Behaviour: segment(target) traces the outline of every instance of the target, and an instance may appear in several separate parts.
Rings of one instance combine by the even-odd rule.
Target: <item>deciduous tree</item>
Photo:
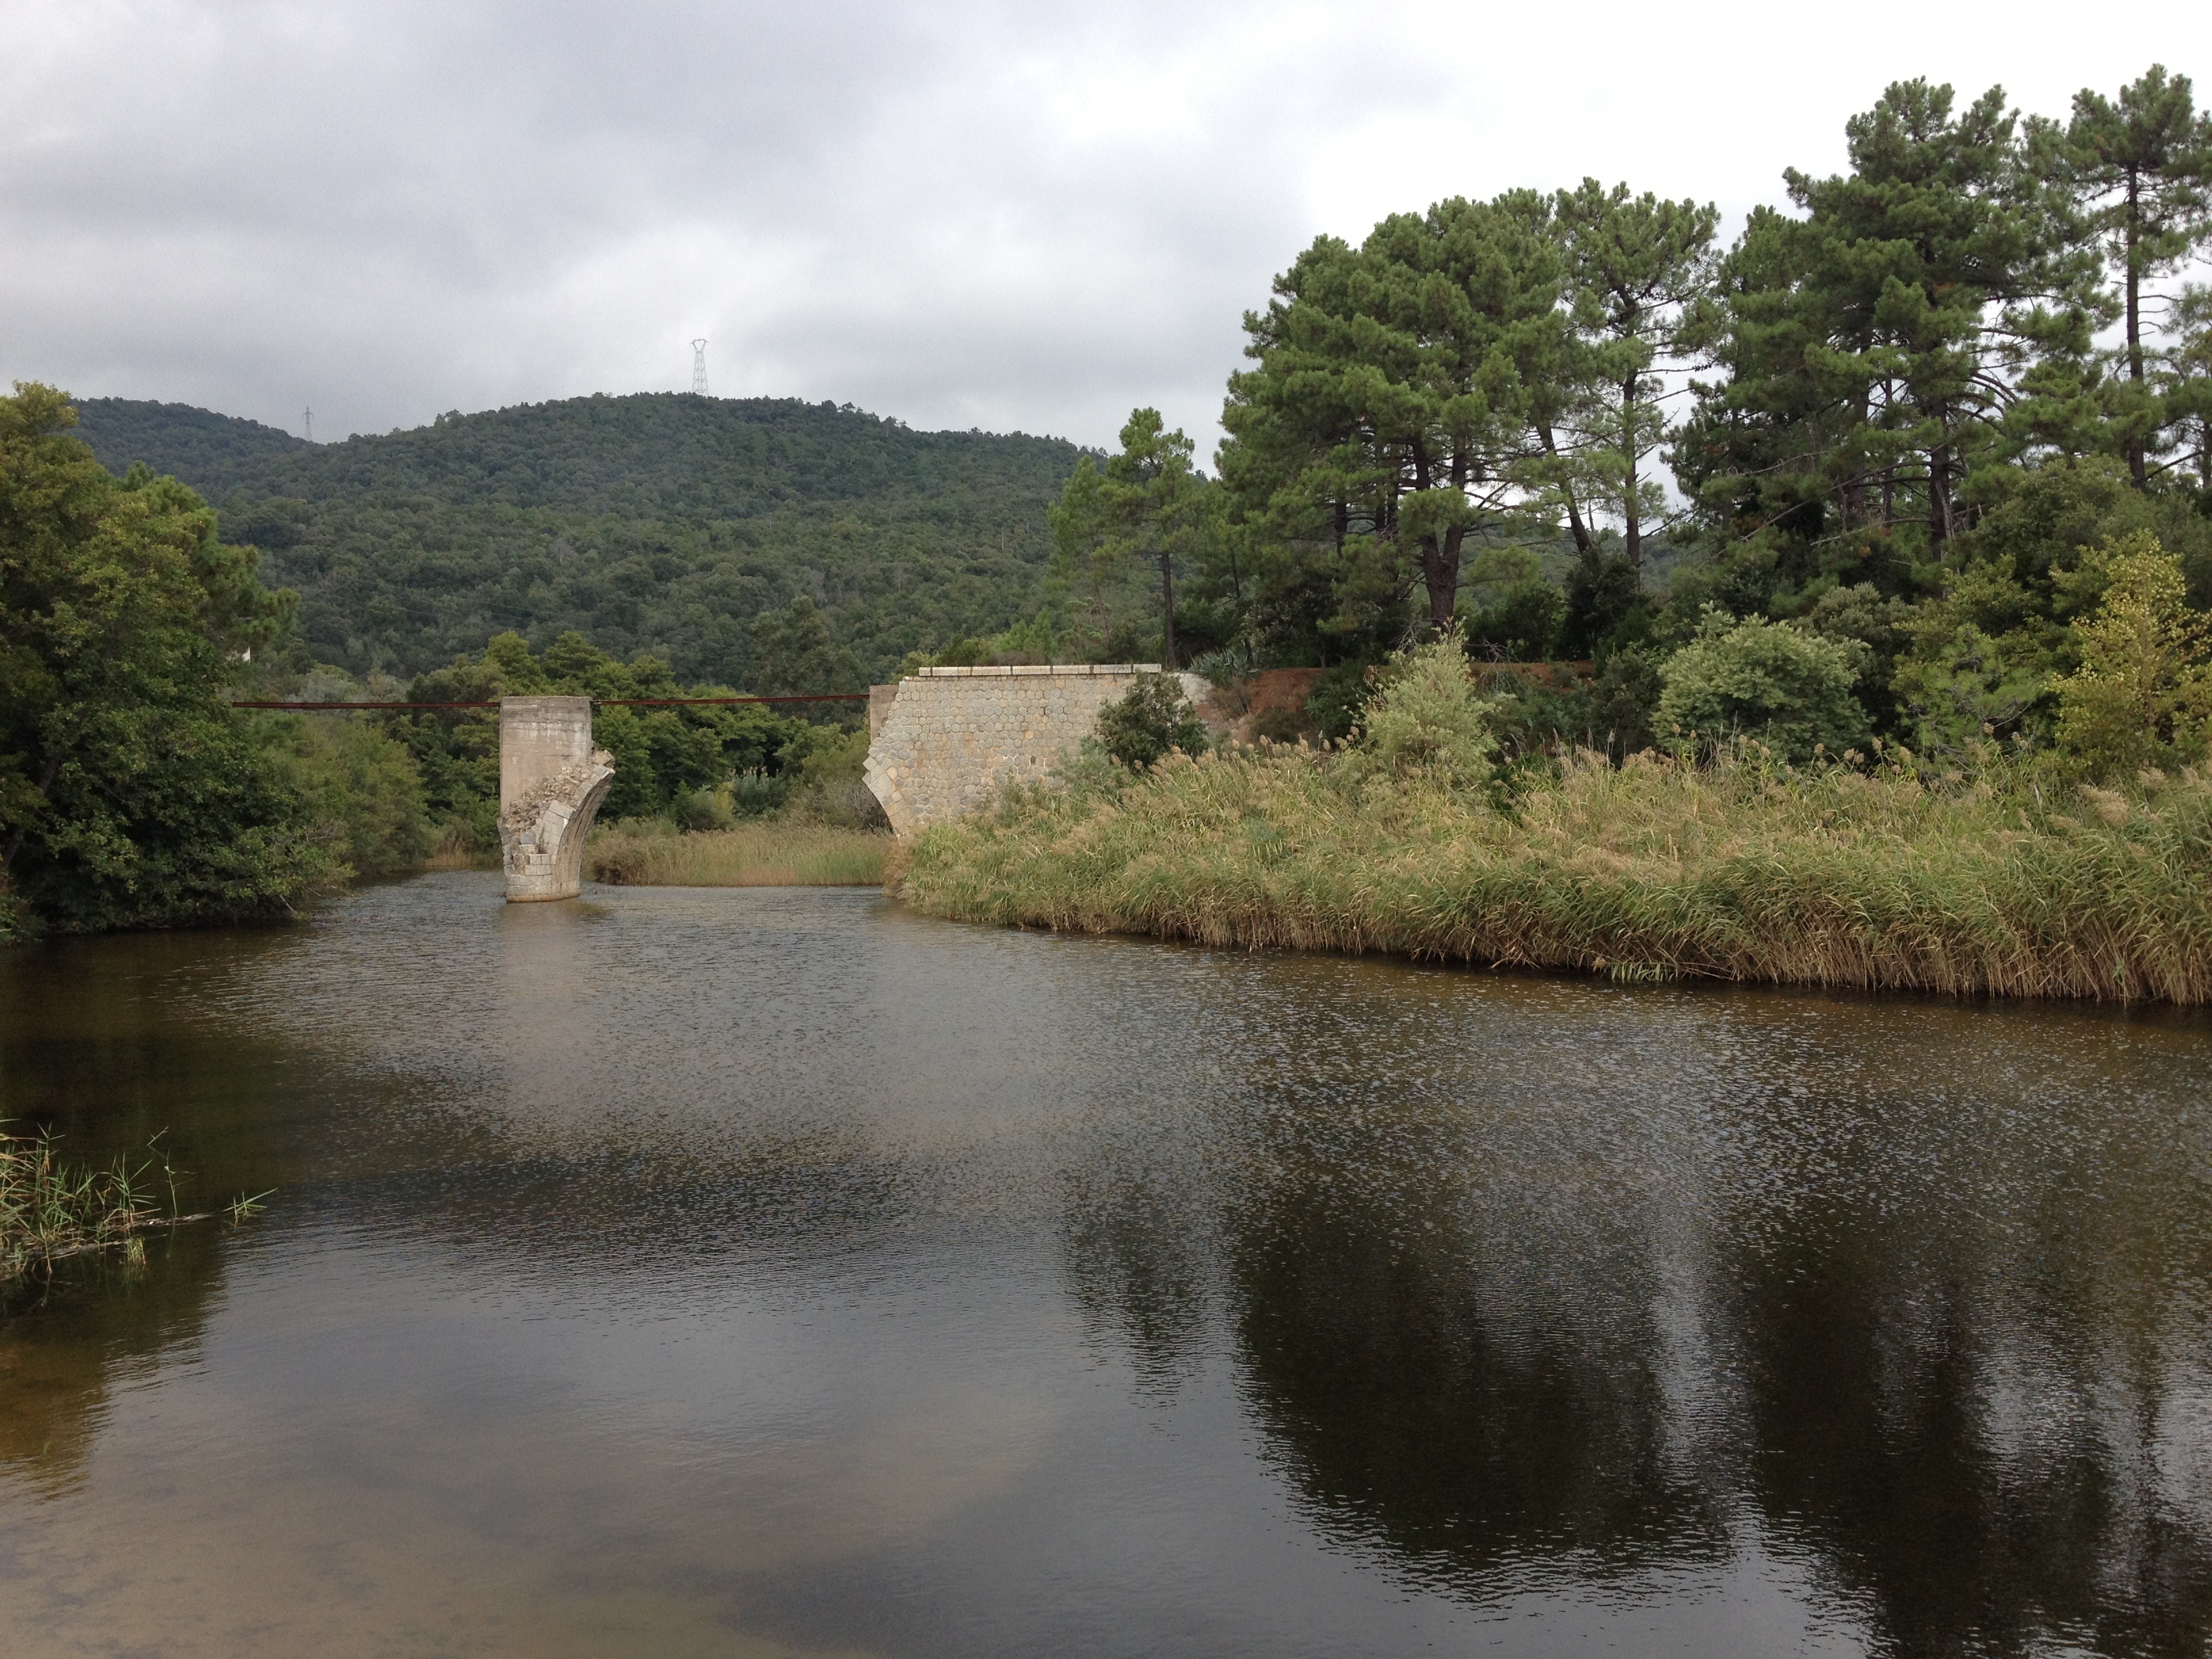
[[[336,855],[317,840],[305,804],[224,699],[250,651],[275,637],[289,616],[292,597],[260,587],[253,550],[220,544],[214,514],[189,489],[138,468],[118,482],[68,431],[75,416],[59,392],[21,383],[0,405],[0,898],[10,889],[40,922],[67,930],[183,924],[283,911],[344,872]]]

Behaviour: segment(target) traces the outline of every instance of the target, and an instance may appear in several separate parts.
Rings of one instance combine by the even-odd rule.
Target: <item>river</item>
[[[83,1158],[165,1137],[200,1199],[276,1188],[263,1218],[157,1240],[144,1269],[82,1267],[0,1317],[0,1651],[43,1655],[587,1655],[2202,1654],[2212,1635],[2212,1026],[2200,1015],[1599,982],[990,931],[921,920],[864,890],[599,889],[575,904],[503,906],[496,876],[447,873],[362,889],[296,927],[82,940],[0,955],[0,1115],[53,1123]]]

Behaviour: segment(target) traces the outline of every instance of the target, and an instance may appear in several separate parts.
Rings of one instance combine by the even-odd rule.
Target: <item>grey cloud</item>
[[[1386,0],[1369,6],[790,3],[28,3],[0,0],[0,374],[54,380],[83,393],[179,398],[291,426],[313,402],[319,435],[421,422],[440,410],[688,383],[690,337],[708,334],[716,391],[848,399],[921,425],[1016,427],[1106,442],[1138,402],[1209,436],[1242,343],[1239,318],[1317,230],[1358,236],[1377,215],[1452,192],[1570,183],[1587,170],[1741,208],[1771,196],[1782,165],[1834,166],[1841,122],[1894,76],[1947,67],[1829,54],[1781,84],[1706,54],[1786,50],[1774,23],[1713,46],[1610,1],[1586,15]],[[2051,64],[2000,64],[1966,25],[1948,25],[1960,83],[2071,86],[2078,51],[2029,42]]]

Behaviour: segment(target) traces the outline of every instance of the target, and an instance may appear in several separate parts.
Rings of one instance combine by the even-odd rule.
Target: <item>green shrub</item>
[[[732,812],[735,819],[746,820],[766,817],[784,806],[790,792],[790,779],[758,769],[737,772],[726,785]]]
[[[698,788],[678,796],[671,805],[670,817],[678,830],[687,833],[702,833],[729,829],[734,825],[736,816],[732,806],[733,789],[726,784],[719,789]]]
[[[2055,683],[2060,707],[2057,734],[2061,750],[2094,775],[2130,777],[2141,769],[2192,763],[2203,758],[2212,716],[2212,619],[2189,608],[2183,568],[2148,531],[2107,541],[2086,556],[2075,580],[2103,588],[2096,611],[2070,624],[2081,666]]]
[[[368,716],[344,714],[270,717],[290,780],[305,801],[318,829],[357,876],[386,874],[416,867],[428,856],[434,839],[425,801],[422,774],[407,746]]]
[[[1309,691],[1305,710],[1318,737],[1332,743],[1349,737],[1357,727],[1361,707],[1370,691],[1367,672],[1370,665],[1362,660],[1341,661],[1324,671]]]
[[[1190,755],[1206,751],[1207,731],[1186,696],[1179,680],[1163,674],[1141,674],[1124,696],[1100,709],[1096,726],[1097,740],[1117,763],[1133,771],[1148,769],[1176,750]]]
[[[854,829],[875,830],[888,825],[881,808],[862,775],[870,740],[866,728],[848,732],[827,726],[803,727],[778,756],[786,776],[793,780],[784,808],[787,814]]]
[[[1856,641],[1824,639],[1788,624],[1771,623],[1756,614],[1739,623],[1725,611],[1708,607],[1697,635],[1657,669],[1664,687],[1657,711],[1662,734],[1692,744],[1712,744],[1738,735],[1755,737],[1791,761],[1808,762],[1820,749],[1836,755],[1865,742],[1869,733],[1867,716],[1852,690],[1868,658],[1867,647]]]
[[[1654,741],[1653,720],[1664,689],[1654,654],[1638,646],[1613,651],[1588,690],[1589,742],[1619,759],[1650,748]]]
[[[1477,611],[1467,623],[1467,637],[1477,654],[1507,661],[1526,662],[1548,660],[1565,618],[1565,600],[1559,589],[1538,575],[1515,581],[1497,599]]]
[[[1479,695],[1469,672],[1462,641],[1455,628],[1395,657],[1363,713],[1359,744],[1361,750],[1393,774],[1430,773],[1453,787],[1478,787],[1495,776],[1498,744],[1492,730],[1498,705]]]
[[[1277,708],[1264,712],[1253,719],[1250,728],[1253,740],[1293,744],[1313,735],[1314,723],[1310,714],[1303,709]]]

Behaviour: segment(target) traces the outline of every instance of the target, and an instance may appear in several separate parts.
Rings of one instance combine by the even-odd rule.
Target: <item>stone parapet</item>
[[[1007,782],[1042,782],[1094,731],[1099,709],[1125,695],[1140,675],[1159,672],[1158,665],[1121,664],[925,668],[900,681],[887,707],[871,696],[871,744],[864,776],[900,836],[984,805]],[[1178,676],[1194,702],[1208,690],[1199,676]]]
[[[1111,677],[1127,679],[1141,674],[1157,674],[1161,671],[1158,664],[1124,664],[1121,665],[1028,665],[926,667],[918,670],[915,678],[928,679],[1002,678],[1031,677],[1061,678]],[[1182,676],[1187,681],[1197,677]]]

